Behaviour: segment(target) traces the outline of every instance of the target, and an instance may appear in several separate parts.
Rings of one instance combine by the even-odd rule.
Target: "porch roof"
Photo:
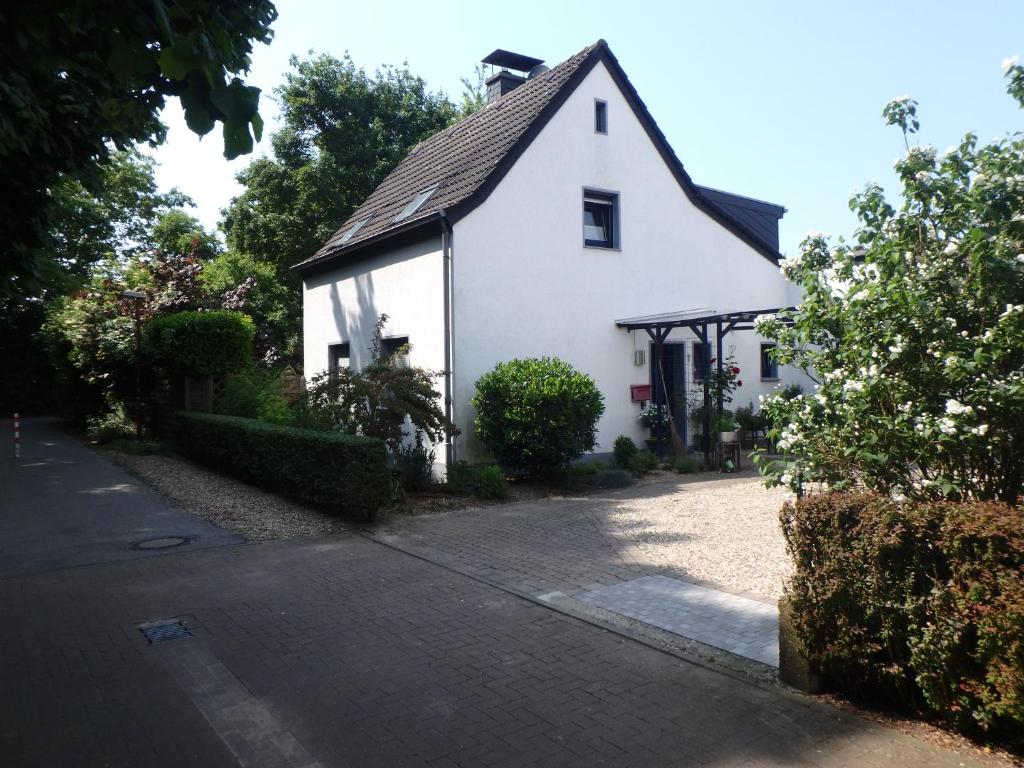
[[[656,341],[663,341],[674,328],[688,328],[704,341],[709,327],[715,328],[719,336],[723,336],[734,330],[752,330],[754,321],[758,316],[774,314],[784,311],[793,311],[793,306],[767,309],[720,312],[705,308],[693,309],[615,320],[616,326],[628,330],[644,330]]]

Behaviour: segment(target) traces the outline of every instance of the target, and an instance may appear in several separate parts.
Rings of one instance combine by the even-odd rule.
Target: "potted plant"
[[[749,447],[754,447],[753,443],[757,432],[764,432],[768,425],[767,419],[763,414],[754,412],[753,402],[751,401],[748,406],[736,409],[735,420],[737,425],[742,432],[741,437],[745,444],[749,442]]]
[[[670,408],[649,402],[643,406],[638,417],[642,426],[650,430],[651,436],[645,439],[649,450],[655,450],[659,441],[668,435],[668,425],[671,418]]]

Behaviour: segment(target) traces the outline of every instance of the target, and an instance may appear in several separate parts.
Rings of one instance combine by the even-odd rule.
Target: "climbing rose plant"
[[[1024,135],[1017,133],[981,147],[973,133],[939,155],[932,146],[911,146],[909,137],[918,131],[917,102],[905,96],[890,102],[882,113],[888,124],[901,127],[907,152],[894,164],[903,189],[898,208],[888,203],[879,185],[871,184],[849,201],[861,224],[852,243],[841,240],[832,248],[826,236],[813,234],[804,239],[798,256],[784,260],[782,273],[803,287],[804,299],[795,312],[758,319],[758,332],[777,341],[776,359],[799,367],[820,381],[817,391],[788,401],[768,397],[762,406],[774,423],[778,448],[789,454],[784,462],[758,457],[768,482],[801,492],[809,483],[830,488],[865,487],[899,498],[999,499],[1012,504],[1018,501],[1024,476]],[[1024,108],[1024,69],[1013,59],[1004,62],[1009,94]]]

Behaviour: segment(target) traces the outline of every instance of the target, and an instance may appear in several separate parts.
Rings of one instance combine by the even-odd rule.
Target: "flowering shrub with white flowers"
[[[1017,133],[981,147],[973,133],[941,154],[926,146],[910,146],[909,137],[918,131],[916,102],[905,96],[886,105],[883,118],[902,129],[908,152],[894,164],[904,190],[897,208],[888,202],[878,184],[869,185],[849,201],[861,223],[853,241],[830,245],[827,236],[812,234],[803,241],[800,254],[784,261],[782,272],[805,289],[802,304],[787,317],[759,317],[757,331],[778,342],[775,353],[780,362],[795,365],[821,381],[817,391],[789,400],[767,398],[762,407],[778,427],[773,434],[787,461],[758,457],[767,481],[801,491],[810,484],[831,488],[863,486],[896,498],[996,499],[1018,504],[1024,479],[1024,135]],[[1009,92],[1024,108],[1024,70],[1015,59],[1004,62]]]

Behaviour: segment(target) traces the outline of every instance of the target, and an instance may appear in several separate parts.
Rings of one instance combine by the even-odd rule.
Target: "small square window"
[[[381,340],[381,354],[382,360],[387,360],[391,358],[401,351],[406,348],[403,354],[395,359],[395,363],[396,367],[405,368],[409,367],[409,356],[408,351],[409,341],[409,337],[400,337],[386,338]]]
[[[616,248],[618,243],[617,220],[618,196],[613,194],[584,192],[583,223],[585,245],[589,246],[607,248]]]
[[[328,370],[331,375],[337,374],[341,369],[350,367],[350,346],[348,342],[329,345],[328,350]]]
[[[761,379],[774,380],[779,378],[778,363],[771,352],[775,348],[776,344],[760,344],[760,353]]]
[[[607,134],[608,130],[607,119],[607,103],[600,100],[595,100],[595,133]]]
[[[702,342],[693,342],[693,368],[695,381],[702,381],[706,376],[710,367],[710,344]]]

